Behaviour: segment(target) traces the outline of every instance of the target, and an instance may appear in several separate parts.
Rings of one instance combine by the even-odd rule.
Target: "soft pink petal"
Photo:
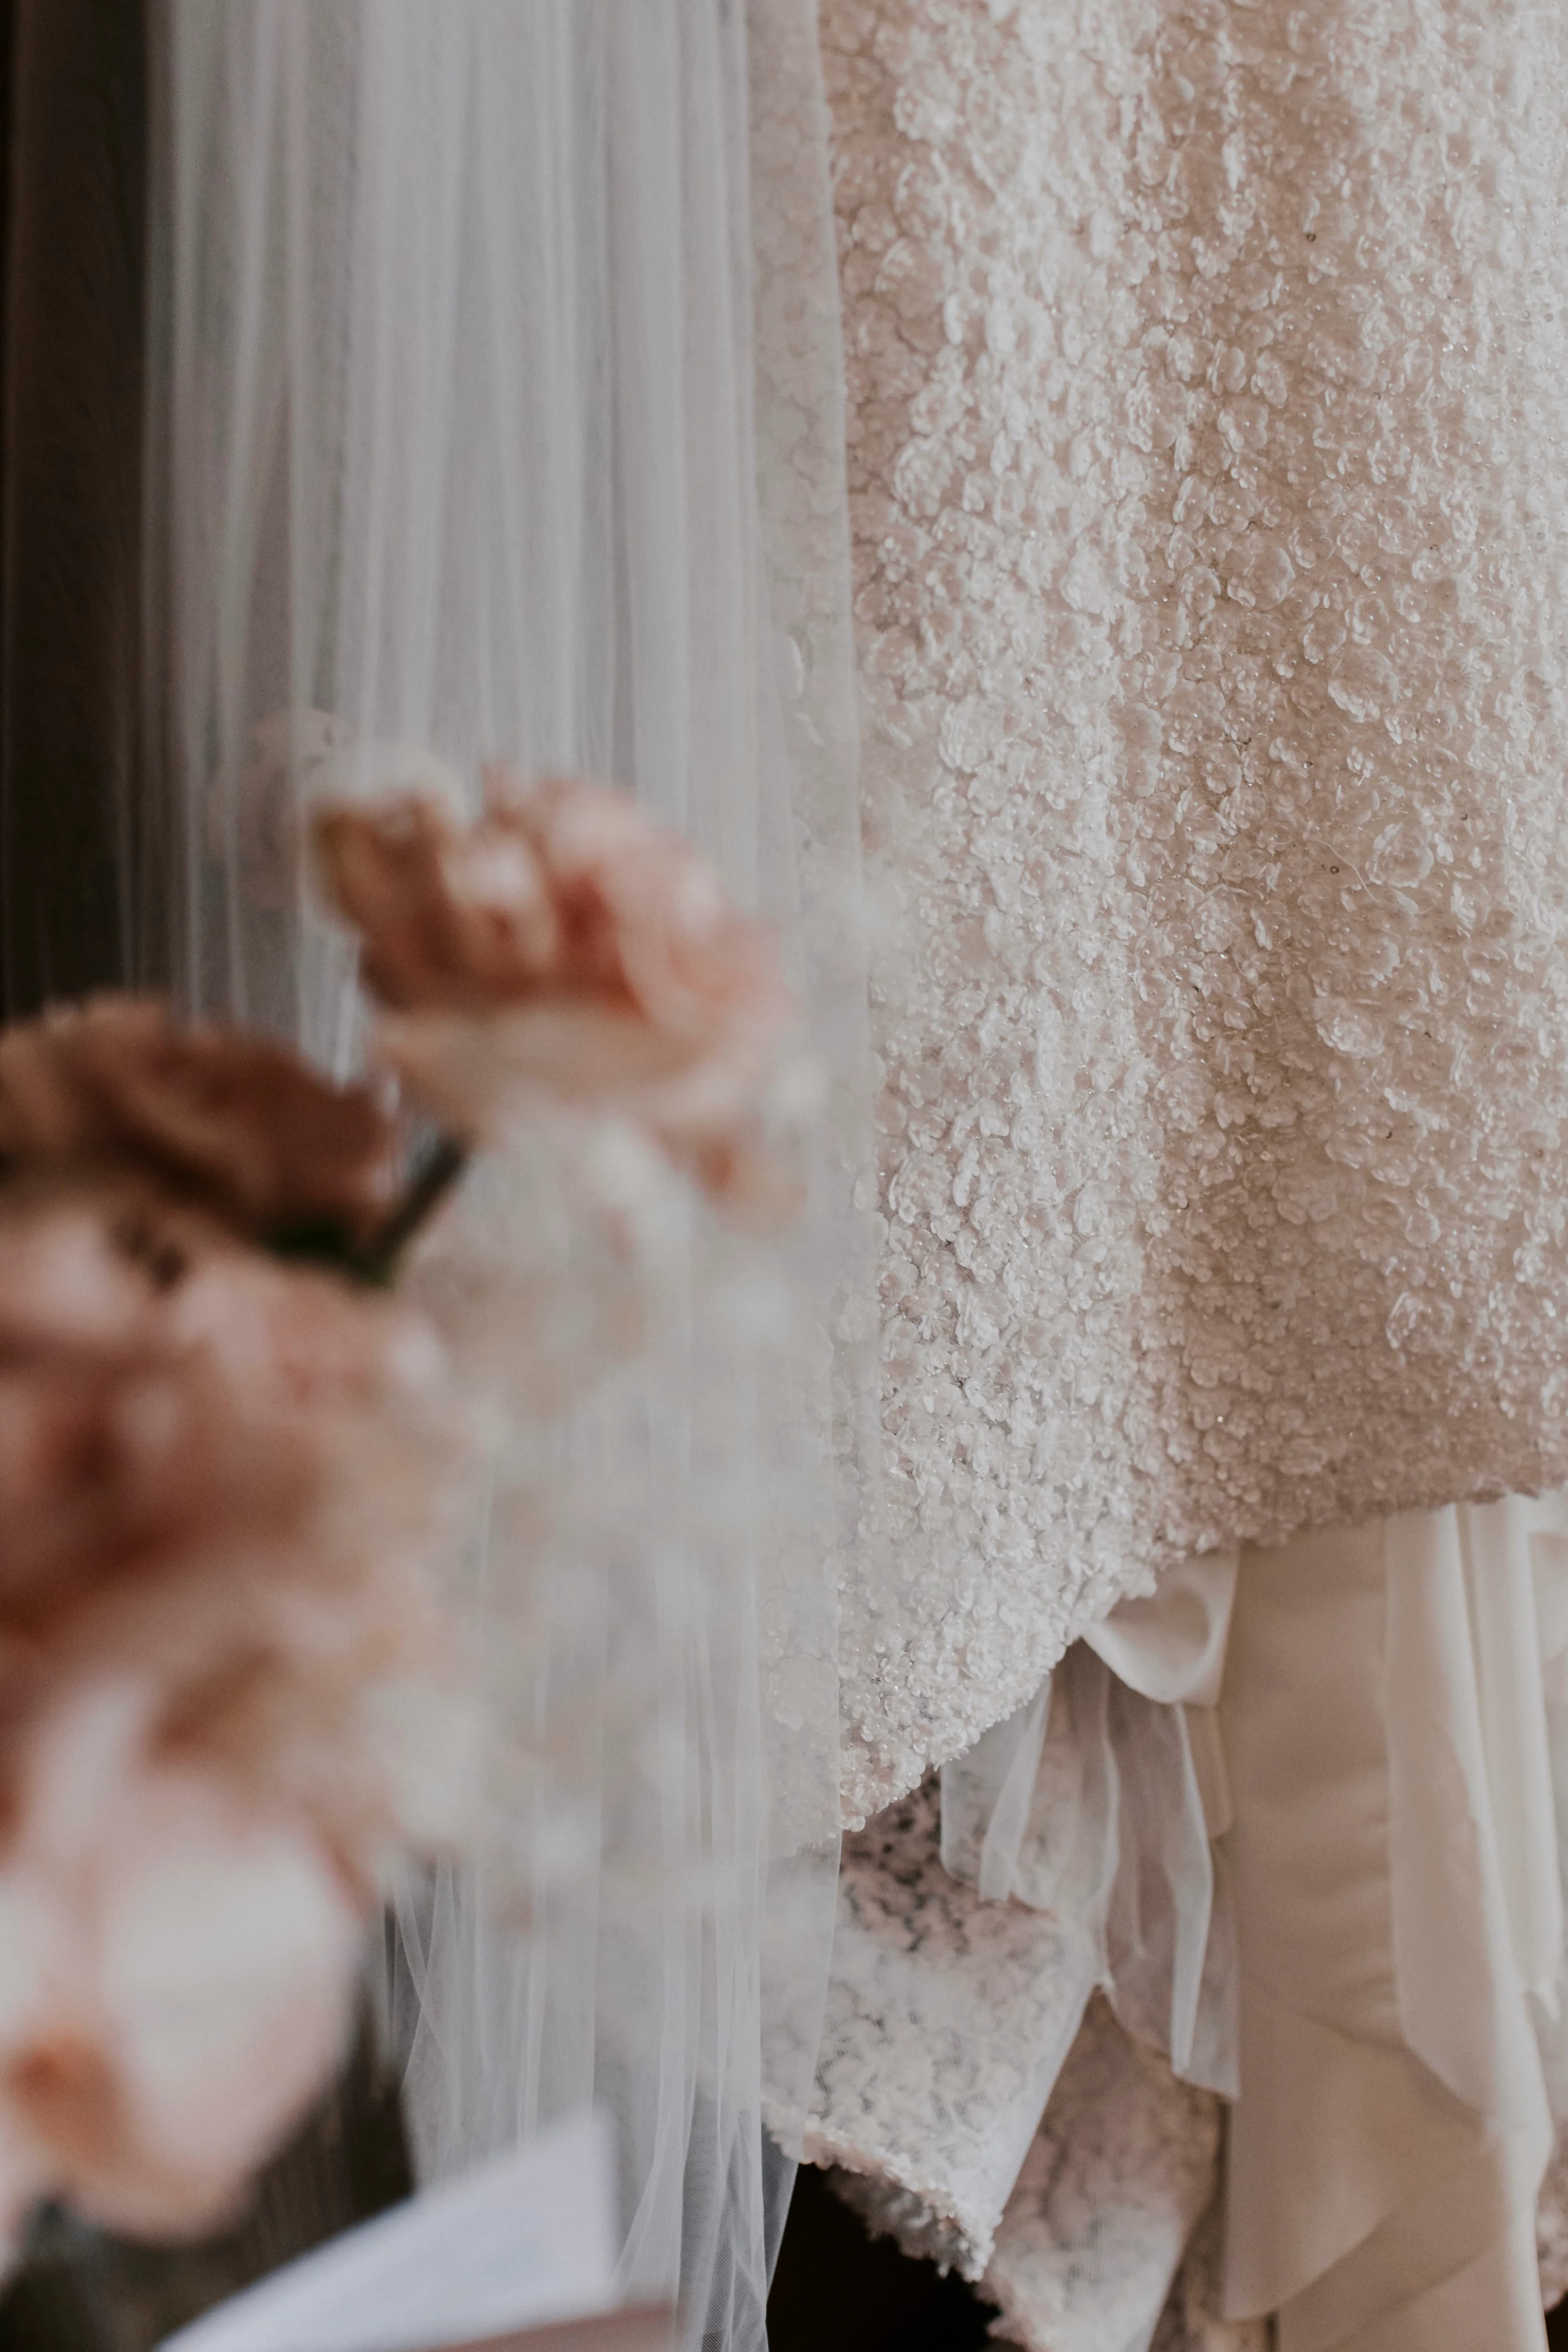
[[[84,2206],[112,2227],[179,2227],[184,2196],[195,2215],[222,2205],[284,2136],[340,2063],[352,2021],[364,1916],[321,1847],[300,1829],[252,1815],[196,1773],[149,1772],[122,1808],[123,1831],[105,1857],[99,1923],[103,1956],[102,2011],[121,2084],[127,2145],[117,2159],[90,2169],[73,2185]]]

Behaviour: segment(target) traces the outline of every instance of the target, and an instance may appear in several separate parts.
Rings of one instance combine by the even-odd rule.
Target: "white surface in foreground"
[[[521,2327],[601,2312],[611,2305],[615,2247],[612,2147],[607,2118],[586,2113],[554,2126],[528,2146],[432,2188],[268,2277],[165,2340],[159,2352],[417,2352],[492,2337]]]

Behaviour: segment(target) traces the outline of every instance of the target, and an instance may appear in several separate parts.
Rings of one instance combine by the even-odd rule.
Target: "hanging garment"
[[[1023,1703],[1072,1634],[1180,1558],[1301,1528],[1548,1486],[1568,1472],[1568,1226],[1561,1170],[1568,1092],[1568,703],[1562,642],[1568,543],[1568,17],[1555,0],[824,0],[847,352],[856,594],[867,722],[864,792],[879,930],[884,1401],[891,1521],[885,1566],[850,1588],[843,1642],[847,1813],[864,1816]]]
[[[1543,2308],[1564,2292],[1563,2127],[1568,2117],[1563,1859],[1568,1823],[1568,1507],[1555,1498],[1405,1516],[1359,1530],[1317,1532],[1174,1576],[1158,1601],[1125,1604],[1071,1653],[1031,1706],[848,1842],[828,2016],[806,2146],[877,2228],[961,2270],[1002,2306],[1002,2333],[1038,2352],[1261,2352],[1269,2322],[1281,2352],[1541,2352]]]

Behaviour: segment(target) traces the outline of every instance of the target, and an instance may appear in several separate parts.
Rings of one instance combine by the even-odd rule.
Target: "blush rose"
[[[219,1027],[181,1026],[157,1000],[104,995],[0,1033],[0,1158],[24,1166],[97,1160],[138,1163],[190,1187],[247,1230],[258,1233],[302,1219],[333,1216],[361,1234],[372,1230],[387,1211],[397,1176],[397,1129],[374,1088],[333,1087],[285,1047],[263,1037]]]
[[[733,908],[710,867],[687,846],[655,827],[624,793],[557,780],[524,793],[505,771],[490,771],[485,816],[464,829],[438,804],[415,797],[323,811],[317,834],[329,888],[363,938],[366,978],[390,1011],[379,1032],[384,1054],[404,1080],[439,1118],[470,1136],[493,1136],[510,1113],[542,1098],[617,1113],[642,1127],[721,1203],[743,1209],[786,1191],[764,1138],[765,1112],[794,1013],[770,928]]]

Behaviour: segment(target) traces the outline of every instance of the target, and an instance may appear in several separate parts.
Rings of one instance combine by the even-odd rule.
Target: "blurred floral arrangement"
[[[362,976],[374,1006],[363,1083],[337,1087],[269,1038],[179,1022],[156,1000],[105,997],[0,1033],[0,2224],[14,2243],[36,2200],[61,2197],[102,2224],[151,2236],[195,2232],[221,2219],[340,2061],[356,2005],[367,1929],[405,1860],[461,1847],[483,1732],[450,1625],[449,1583],[471,1507],[483,1421],[403,1276],[469,1160],[543,1120],[591,1120],[632,1167],[657,1168],[750,1227],[791,1214],[792,1006],[768,929],[732,908],[709,868],[615,792],[491,772],[476,822],[429,789],[318,806],[313,847],[327,898],[360,939]],[[552,1390],[590,1382],[637,1332],[590,1307],[514,1332],[510,1368]]]

